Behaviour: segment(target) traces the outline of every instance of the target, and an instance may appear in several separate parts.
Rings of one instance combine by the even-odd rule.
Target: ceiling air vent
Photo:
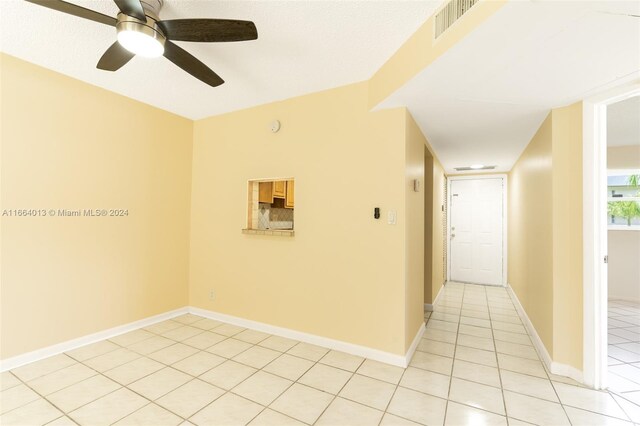
[[[492,170],[496,168],[495,164],[494,166],[480,166],[482,167],[475,166],[455,167],[454,169],[457,171],[468,171],[487,170]]]
[[[435,37],[436,39],[442,34],[456,21],[474,5],[480,0],[450,0],[435,16]]]

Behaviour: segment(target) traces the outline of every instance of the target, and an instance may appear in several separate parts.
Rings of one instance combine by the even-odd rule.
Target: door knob
[[[451,234],[451,238],[455,237],[455,234]]]

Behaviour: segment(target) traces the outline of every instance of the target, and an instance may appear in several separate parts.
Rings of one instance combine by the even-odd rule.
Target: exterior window
[[[640,230],[640,174],[627,173],[608,176],[608,223],[609,229],[635,229]]]

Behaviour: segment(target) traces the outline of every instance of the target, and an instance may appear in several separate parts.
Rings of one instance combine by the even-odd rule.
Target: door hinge
[[[604,263],[607,264],[608,264],[608,255],[605,255],[604,258]]]

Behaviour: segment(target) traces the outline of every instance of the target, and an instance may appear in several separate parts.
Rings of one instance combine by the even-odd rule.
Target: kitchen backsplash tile
[[[293,209],[277,208],[271,207],[271,204],[259,203],[258,216],[258,229],[293,229],[293,223],[294,213]]]

